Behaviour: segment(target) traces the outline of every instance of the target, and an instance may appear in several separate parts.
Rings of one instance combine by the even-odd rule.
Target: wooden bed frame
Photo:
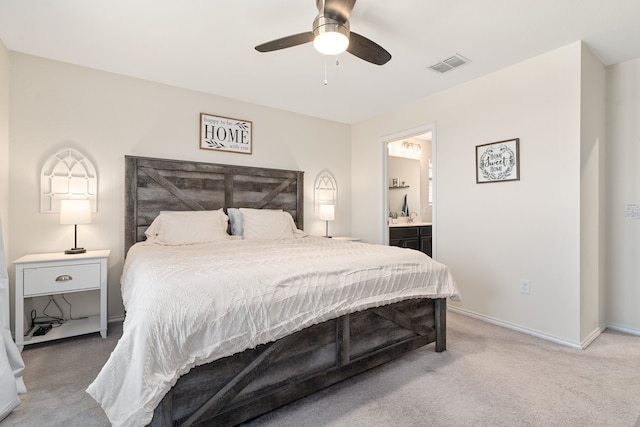
[[[343,316],[312,326],[276,341],[195,368],[183,375],[155,409],[151,426],[196,425],[236,425],[398,357],[411,350],[435,342],[435,352],[446,350],[446,298],[434,299],[412,299]],[[233,207],[280,209],[290,212],[299,228],[303,229],[303,172],[294,171],[125,156],[126,188],[125,215],[125,253],[136,242],[145,240],[144,232],[161,210],[210,210]]]

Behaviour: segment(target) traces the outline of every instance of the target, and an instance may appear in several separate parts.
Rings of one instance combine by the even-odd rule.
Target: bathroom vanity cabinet
[[[423,252],[432,257],[432,225],[400,225],[389,227],[389,245],[415,249]]]

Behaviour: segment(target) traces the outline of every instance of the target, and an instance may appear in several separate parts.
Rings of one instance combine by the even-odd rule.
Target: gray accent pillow
[[[228,208],[227,213],[229,218],[231,235],[238,236],[243,236],[243,218],[242,214],[238,208]]]

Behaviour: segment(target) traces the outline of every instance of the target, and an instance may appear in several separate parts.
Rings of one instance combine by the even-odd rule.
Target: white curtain
[[[0,339],[0,420],[4,419],[12,410],[20,404],[19,393],[26,393],[26,388],[23,381],[22,375],[24,368],[24,363],[17,347],[11,336],[10,327],[9,280],[6,265],[6,261],[2,231],[2,221],[0,216],[0,328],[3,336]]]

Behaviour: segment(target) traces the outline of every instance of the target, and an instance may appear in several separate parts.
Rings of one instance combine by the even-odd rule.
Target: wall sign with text
[[[232,152],[246,154],[252,154],[252,122],[225,117],[210,115],[201,112],[200,117],[200,148],[203,149]]]
[[[476,183],[482,183],[495,182],[514,181],[520,179],[519,170],[519,138],[486,144],[476,146]]]

